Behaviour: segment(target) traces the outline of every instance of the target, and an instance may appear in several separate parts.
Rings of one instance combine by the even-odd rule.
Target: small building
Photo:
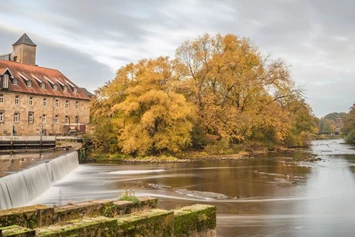
[[[45,135],[49,135],[77,133],[85,133],[89,120],[89,105],[90,97],[88,93],[85,89],[81,88],[56,69],[42,67],[36,66],[36,45],[25,33],[18,41],[13,44],[13,52],[5,55],[0,55],[0,136],[18,135],[27,136],[32,136],[41,134]]]

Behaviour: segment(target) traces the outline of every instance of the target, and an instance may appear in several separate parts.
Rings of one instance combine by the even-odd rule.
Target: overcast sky
[[[205,33],[214,34],[219,33],[223,34],[230,33],[250,38],[263,54],[271,54],[273,58],[283,58],[291,68],[293,79],[297,85],[304,89],[307,100],[318,117],[323,116],[331,112],[347,112],[355,100],[355,1],[351,0],[144,0],[103,0],[0,0],[0,54],[10,53],[14,42],[25,32],[37,45],[37,65],[47,67],[56,68],[77,84],[92,91],[115,77],[115,73],[120,67],[143,58],[152,58],[163,55],[173,57],[175,50],[183,41],[195,38]]]

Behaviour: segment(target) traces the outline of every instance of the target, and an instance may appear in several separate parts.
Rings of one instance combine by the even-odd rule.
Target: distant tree
[[[346,118],[346,113],[340,112],[342,113],[334,112],[328,114],[319,120],[318,125],[319,130],[319,134],[326,134],[328,135],[338,133],[342,130],[344,122],[345,116]]]
[[[333,120],[329,119],[322,118],[319,122],[319,133],[322,134],[327,134],[329,135],[334,133],[336,128],[335,123]]]
[[[354,144],[355,142],[355,102],[350,109],[350,110],[346,116],[344,121],[344,125],[342,130],[346,142]]]

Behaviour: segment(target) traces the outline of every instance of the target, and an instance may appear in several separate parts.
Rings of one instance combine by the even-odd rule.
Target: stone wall
[[[0,237],[4,236],[39,236],[54,237],[77,236],[89,237],[104,236],[136,236],[155,237],[162,236],[171,237],[175,236],[212,237],[216,236],[216,208],[213,206],[199,204],[170,211],[155,208],[157,204],[157,199],[146,197],[139,197],[139,202],[135,203],[126,201],[93,201],[57,207],[48,207],[41,205],[37,205],[0,211]]]
[[[6,91],[0,91],[0,95],[3,95],[4,99],[3,103],[0,102],[0,109],[4,116],[3,122],[0,122],[0,136],[7,136],[11,135],[12,126],[14,126],[17,135],[22,136],[28,136],[39,135],[41,126],[42,125],[46,135],[53,134],[63,134],[64,129],[63,128],[69,121],[65,121],[65,117],[68,116],[70,121],[71,126],[69,126],[73,129],[81,124],[87,125],[89,122],[89,101],[87,100],[72,99],[68,98],[47,96],[28,94]],[[14,114],[19,112],[19,122],[14,122]],[[33,112],[33,123],[29,123],[29,112]],[[19,105],[15,104],[15,98],[17,95],[19,99]],[[46,119],[42,123],[42,116],[45,115]],[[43,99],[46,99],[46,106],[43,105]],[[74,117],[78,116],[78,122],[77,124]],[[56,100],[58,100],[58,107],[56,107]],[[58,116],[58,121],[55,121],[56,115]],[[68,100],[69,107],[65,106]],[[29,103],[32,97],[32,104]]]

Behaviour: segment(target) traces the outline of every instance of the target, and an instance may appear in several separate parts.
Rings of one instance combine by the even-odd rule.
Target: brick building
[[[79,87],[65,76],[59,71],[55,69],[46,68],[35,65],[36,55],[36,45],[25,33],[17,42],[13,44],[13,53],[0,55],[0,136],[17,135],[29,136],[34,135],[38,135],[42,132],[44,135],[57,134],[67,134],[75,131],[84,132],[89,122],[89,106],[90,94],[84,89]]]

